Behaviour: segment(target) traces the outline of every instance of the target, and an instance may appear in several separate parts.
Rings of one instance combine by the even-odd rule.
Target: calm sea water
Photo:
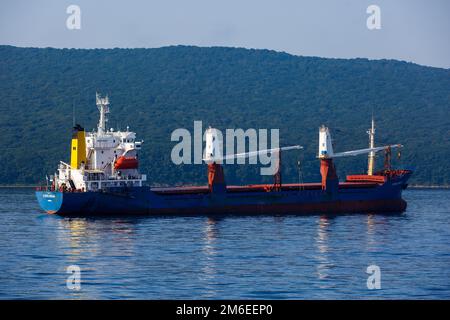
[[[293,216],[228,217],[212,218],[207,217],[82,218],[72,219],[43,214],[39,209],[32,189],[0,189],[0,299],[266,299],[359,299],[363,298],[450,299],[450,190],[407,190],[404,195],[409,205],[406,213],[393,215]],[[81,290],[71,290],[66,287],[67,269],[72,264],[81,268]],[[381,290],[367,289],[368,265],[378,265],[381,273]]]

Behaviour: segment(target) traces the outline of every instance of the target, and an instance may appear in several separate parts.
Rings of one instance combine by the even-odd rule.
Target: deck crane
[[[226,191],[226,185],[224,177],[223,169],[221,165],[224,161],[232,159],[249,158],[265,154],[272,154],[276,155],[276,171],[274,175],[274,186],[267,191],[277,191],[281,190],[281,152],[283,151],[304,149],[301,145],[296,145],[278,148],[274,148],[227,155],[222,156],[220,150],[220,141],[216,129],[209,127],[206,132],[205,135],[206,144],[204,158],[202,159],[208,166],[208,185],[211,191]]]
[[[335,153],[333,149],[330,131],[326,126],[322,125],[319,130],[319,150],[318,157],[321,162],[320,170],[322,177],[322,190],[333,190],[338,187],[338,179],[333,161],[331,159],[340,157],[355,156],[365,154],[369,154],[368,171],[368,175],[358,175],[360,180],[368,180],[373,181],[377,180],[377,177],[370,178],[373,174],[373,165],[375,153],[382,151],[385,151],[386,157],[390,161],[390,155],[391,149],[404,147],[400,144],[389,145],[378,147],[373,147],[374,137],[374,123],[372,119],[372,127],[368,132],[370,136],[370,147],[368,148],[342,152]]]

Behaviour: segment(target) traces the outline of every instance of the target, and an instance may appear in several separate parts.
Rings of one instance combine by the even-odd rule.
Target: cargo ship
[[[207,183],[203,186],[168,187],[151,187],[146,184],[146,175],[139,172],[139,155],[143,142],[136,139],[136,134],[127,127],[126,131],[116,131],[106,128],[107,115],[110,111],[108,97],[96,94],[96,102],[100,115],[97,129],[88,133],[79,125],[74,125],[71,143],[71,155],[70,164],[61,161],[56,172],[48,178],[46,185],[36,189],[36,196],[40,206],[47,213],[65,216],[128,215],[246,215],[269,214],[273,215],[294,214],[335,214],[384,212],[388,213],[401,212],[406,209],[406,203],[402,196],[402,192],[407,186],[408,180],[412,173],[411,169],[391,169],[391,149],[403,147],[398,144],[379,147],[374,146],[375,125],[372,119],[372,127],[368,130],[369,138],[369,148],[337,153],[333,151],[332,141],[329,129],[323,125],[319,130],[319,151],[317,157],[320,164],[321,181],[314,183],[295,183],[283,184],[281,177],[281,152],[302,148],[298,146],[283,147],[257,151],[256,154],[276,153],[278,161],[273,184],[241,185],[227,185],[222,164],[225,158],[255,156],[251,152],[220,157],[217,152],[217,137],[212,128],[207,129],[205,135],[206,144],[203,161],[207,167]],[[339,181],[333,159],[348,156],[355,156],[368,153],[368,170],[363,174],[347,175],[345,181]],[[375,157],[377,152],[384,152],[385,161],[383,170],[374,171]]]

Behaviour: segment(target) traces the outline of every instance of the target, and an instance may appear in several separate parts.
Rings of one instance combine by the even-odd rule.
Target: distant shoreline
[[[443,186],[435,185],[411,185],[407,187],[409,188],[416,189],[450,189],[450,185],[441,185]]]
[[[0,188],[33,188],[38,187],[38,185],[0,185]]]

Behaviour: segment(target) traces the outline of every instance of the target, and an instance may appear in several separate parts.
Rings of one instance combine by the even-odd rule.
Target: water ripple
[[[397,298],[422,299],[427,298],[450,299],[450,190],[407,190],[404,195],[408,201],[407,213],[390,215],[294,216],[225,217],[107,218],[64,218],[43,214],[39,211],[32,189],[0,189],[0,254],[0,299],[247,299],[364,299]],[[70,290],[66,287],[67,269],[71,264],[81,267],[81,291]],[[366,267],[377,264],[381,270],[381,290],[368,290]]]

